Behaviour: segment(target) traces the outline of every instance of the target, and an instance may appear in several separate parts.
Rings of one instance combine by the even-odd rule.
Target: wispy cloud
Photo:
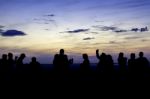
[[[6,26],[0,25],[0,29],[5,27]]]
[[[46,15],[43,16],[51,17],[55,17],[55,14],[48,14]]]
[[[24,32],[16,30],[8,30],[6,31],[1,33],[1,36],[8,37],[21,36],[25,36],[26,34]]]
[[[78,29],[70,31],[65,31],[68,33],[79,33],[83,32],[87,32],[91,29]]]
[[[143,37],[135,36],[131,36],[133,37],[125,37],[124,39],[130,40],[133,39],[138,39]]]
[[[144,32],[149,31],[148,28],[149,27],[146,27],[142,28],[144,27],[138,28],[124,29],[122,29],[116,26],[107,26],[95,25],[97,26],[92,26],[92,27],[101,31],[110,31],[118,33],[125,32]]]
[[[100,29],[102,31],[108,31],[112,30],[112,31],[117,29],[117,27],[111,26],[107,26],[95,25],[97,26],[92,26],[93,28]]]
[[[2,31],[4,30],[0,29],[0,33],[4,32]]]
[[[91,40],[96,38],[93,37],[86,37],[88,38],[83,38],[83,40]]]

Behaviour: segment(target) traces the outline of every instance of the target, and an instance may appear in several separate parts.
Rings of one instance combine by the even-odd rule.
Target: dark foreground
[[[97,71],[96,66],[96,64],[93,64],[88,71],[84,71],[80,70],[80,68],[78,64],[76,64],[70,66],[69,70],[65,71],[58,71],[53,68],[53,65],[41,65],[39,69],[35,70],[32,70],[29,65],[25,65],[22,69],[17,71],[15,68],[12,70],[8,72],[9,71],[1,71],[0,76],[0,78],[1,82],[6,81],[19,82],[17,81],[30,82],[34,81],[39,82],[47,82],[64,81],[71,81],[75,82],[86,81],[104,82],[131,82],[149,82],[150,80],[150,74],[149,70],[143,73],[137,72],[139,73],[132,73],[127,70],[122,72],[120,71],[119,70],[117,65],[114,66],[114,70],[110,72]]]

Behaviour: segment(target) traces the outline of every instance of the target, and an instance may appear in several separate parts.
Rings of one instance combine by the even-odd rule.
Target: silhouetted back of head
[[[7,60],[7,55],[5,54],[3,54],[2,57],[3,60]]]
[[[141,51],[139,54],[139,57],[143,57],[144,55],[143,51],[142,53]]]
[[[83,59],[88,60],[88,55],[87,54],[83,54]]]
[[[36,62],[36,57],[32,57],[32,62]]]
[[[13,59],[13,54],[12,53],[8,53],[8,59]]]
[[[124,57],[124,53],[120,52],[119,54],[119,58],[123,58]]]
[[[135,59],[135,53],[131,53],[130,57],[131,59]]]
[[[60,49],[60,54],[63,55],[64,55],[64,49]]]
[[[21,59],[24,59],[26,56],[23,52],[20,56]]]

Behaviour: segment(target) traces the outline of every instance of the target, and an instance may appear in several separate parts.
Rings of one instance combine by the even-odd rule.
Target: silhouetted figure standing
[[[107,55],[106,58],[106,66],[104,68],[105,77],[110,80],[111,80],[112,75],[113,77],[114,69],[114,62],[111,55]]]
[[[40,63],[36,60],[36,57],[32,57],[31,61],[32,60],[30,63],[30,66],[33,73],[34,73],[38,72],[40,67]]]
[[[14,72],[14,68],[15,62],[13,58],[13,54],[12,53],[8,53],[8,58],[7,63],[8,61],[7,72],[7,78],[11,79],[14,75],[13,76]]]
[[[4,54],[3,53],[2,58],[0,61],[0,66],[1,72],[6,72],[8,66],[7,55],[8,54]]]
[[[23,52],[18,59],[16,63],[16,68],[17,72],[22,72],[23,68],[24,68],[24,64],[23,61],[26,56]]]
[[[7,54],[3,54],[2,57],[2,59],[0,61],[0,77],[4,80],[5,79],[6,81],[7,77],[7,73],[8,74],[7,70],[8,66],[7,58]]]
[[[56,73],[62,76],[65,75],[65,76],[68,75],[69,69],[69,65],[70,61],[68,60],[68,56],[64,54],[64,49],[60,49],[60,53],[55,55],[54,58],[53,62],[55,70]]]
[[[104,68],[107,64],[107,55],[104,53],[103,52],[100,56],[99,54],[99,50],[96,50],[96,56],[99,60],[99,62],[97,66],[98,73],[99,72],[104,72]]]
[[[130,74],[132,73],[136,73],[135,72],[137,66],[136,65],[136,60],[135,53],[131,53],[130,58],[128,61],[128,69]]]
[[[126,71],[127,59],[128,58],[124,57],[124,53],[120,52],[122,53],[119,53],[118,60],[119,68],[121,79],[123,77],[124,79]]]
[[[137,63],[137,72],[139,73],[137,73],[139,77],[140,79],[140,77],[144,77],[144,75],[148,72],[149,68],[149,62],[145,56],[144,58],[144,53],[142,52],[139,53],[139,58],[136,59]]]
[[[13,54],[12,53],[8,53],[8,64],[9,68],[8,66],[9,71],[13,71],[15,62],[13,58]]]
[[[39,77],[40,69],[40,64],[36,59],[36,57],[32,57],[32,59],[30,60],[32,60],[29,65],[31,69],[31,74],[33,78],[31,79],[37,79],[38,75]]]
[[[20,80],[18,79],[24,79],[23,76],[24,73],[25,75],[24,69],[24,65],[23,61],[26,56],[23,52],[18,59],[16,63],[16,73],[17,75],[15,76],[20,77],[16,79]]]
[[[88,75],[86,74],[90,73],[90,62],[87,54],[83,54],[82,56],[84,60],[83,59],[83,64],[82,62],[80,66],[81,74],[83,74]]]

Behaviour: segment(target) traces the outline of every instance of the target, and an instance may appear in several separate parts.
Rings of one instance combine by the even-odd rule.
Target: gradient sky
[[[16,56],[23,52],[27,54],[28,57],[26,61],[28,61],[31,56],[36,56],[41,63],[51,63],[53,59],[53,55],[59,52],[59,49],[64,48],[69,57],[70,58],[74,58],[76,63],[82,61],[81,57],[82,53],[88,53],[92,62],[97,62],[95,55],[95,50],[99,48],[100,52],[105,52],[113,55],[114,60],[119,52],[126,52],[125,56],[129,56],[129,53],[134,52],[138,54],[139,51],[144,51],[146,55],[150,55],[150,46],[149,48],[150,40],[150,32],[146,31],[142,32],[139,30],[136,32],[131,30],[134,28],[138,28],[139,29],[147,27],[150,29],[150,0],[0,0],[0,55],[3,53],[13,52]],[[18,33],[14,35],[7,34],[9,30],[16,30]],[[19,33],[25,34],[27,35],[19,35]]]

